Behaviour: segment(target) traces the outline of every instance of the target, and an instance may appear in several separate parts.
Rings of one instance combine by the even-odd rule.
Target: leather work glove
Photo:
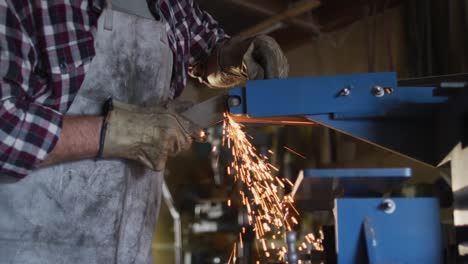
[[[280,47],[274,39],[265,35],[261,35],[250,38],[240,37],[234,37],[228,40],[224,43],[205,61],[197,65],[193,66],[190,70],[191,75],[211,87],[216,88],[229,88],[237,86],[244,86],[247,80],[255,80],[284,78],[288,77],[289,67],[287,60]]]
[[[204,131],[200,129],[189,120],[177,114],[189,108],[191,104],[172,102],[165,106],[145,108],[127,104],[121,102],[113,101],[113,105],[106,118],[106,128],[102,152],[102,158],[121,158],[138,161],[147,167],[153,170],[159,171],[164,169],[166,161],[169,156],[173,156],[189,148],[193,140],[204,141]]]

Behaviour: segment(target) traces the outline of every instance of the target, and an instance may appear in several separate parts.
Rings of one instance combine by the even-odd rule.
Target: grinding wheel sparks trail
[[[249,136],[243,131],[243,126],[235,122],[230,115],[226,113],[223,130],[223,146],[230,148],[234,159],[227,171],[233,174],[234,180],[240,183],[241,188],[239,192],[242,204],[245,208],[247,212],[249,225],[253,228],[257,241],[261,241],[264,252],[266,256],[270,256],[265,243],[265,235],[270,235],[279,230],[290,231],[298,222],[294,216],[298,216],[297,210],[294,207],[294,200],[289,196],[284,196],[286,185],[293,185],[290,181],[274,176],[272,172],[277,172],[278,168],[270,164],[267,157],[258,153],[254,146],[249,142]],[[235,252],[231,252],[230,263],[235,263]],[[269,151],[271,155],[274,152]],[[275,249],[276,245],[271,247]]]

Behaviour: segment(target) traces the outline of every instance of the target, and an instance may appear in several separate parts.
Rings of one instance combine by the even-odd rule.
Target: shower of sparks
[[[288,179],[282,179],[273,175],[279,169],[269,163],[268,158],[258,153],[249,141],[250,137],[243,131],[243,126],[237,123],[226,113],[223,132],[223,146],[227,146],[231,151],[234,160],[227,169],[228,174],[233,176],[235,181],[240,183],[241,187],[239,193],[241,204],[245,207],[248,217],[248,224],[253,227],[257,241],[260,241],[265,256],[270,257],[265,236],[273,233],[280,234],[280,230],[291,231],[298,222],[296,218],[299,214],[294,205],[293,197],[288,195],[283,197],[284,191],[287,185],[294,186]],[[235,263],[235,252],[232,252],[229,263]],[[276,250],[277,246],[272,242],[269,247]],[[240,236],[240,243],[242,246],[242,236]],[[274,154],[270,150],[269,154]]]

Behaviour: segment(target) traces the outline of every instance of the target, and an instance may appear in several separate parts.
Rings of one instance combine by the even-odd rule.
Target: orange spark
[[[306,159],[307,158],[303,155],[293,150],[292,149],[285,146],[283,146],[286,150],[302,158],[302,159]]]
[[[267,251],[268,250],[267,247],[265,240],[266,239],[262,239],[261,241],[263,248],[264,251]]]
[[[271,242],[271,249],[274,249],[272,250],[276,249],[276,247],[274,243],[275,242]]]

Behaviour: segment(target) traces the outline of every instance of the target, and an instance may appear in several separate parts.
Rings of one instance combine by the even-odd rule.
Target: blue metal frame
[[[236,88],[229,91],[230,96],[238,96],[242,103],[229,109],[232,114],[240,114],[252,117],[264,117],[303,116],[323,125],[417,160],[436,166],[440,161],[441,156],[436,145],[437,132],[434,128],[437,114],[448,98],[434,96],[435,87],[398,87],[396,73],[372,73],[348,75],[297,78],[255,81],[248,82],[245,88]],[[390,92],[378,97],[373,93],[376,86],[387,88]],[[346,95],[342,94],[345,88],[350,92]]]
[[[392,200],[396,206],[393,213],[386,213],[381,206],[384,199],[376,198],[359,199],[355,198],[343,198],[335,200],[336,220],[336,228],[338,263],[414,263],[437,264],[442,263],[442,248],[441,229],[439,219],[439,209],[438,200],[431,198],[397,198]]]

